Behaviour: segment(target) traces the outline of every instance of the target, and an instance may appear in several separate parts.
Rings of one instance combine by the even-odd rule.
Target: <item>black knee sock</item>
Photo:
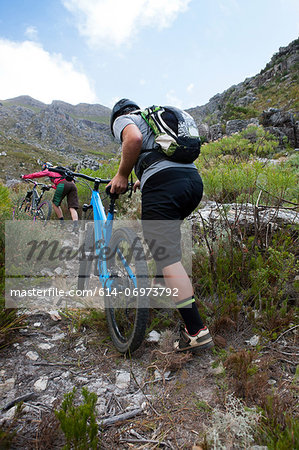
[[[176,305],[184,321],[187,330],[190,335],[194,335],[201,329],[205,327],[200,316],[197,306],[195,302],[194,296],[178,302]]]

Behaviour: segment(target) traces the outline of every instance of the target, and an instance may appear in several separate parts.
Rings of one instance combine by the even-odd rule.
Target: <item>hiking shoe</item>
[[[174,342],[174,350],[178,352],[188,351],[195,352],[205,349],[213,348],[214,344],[212,338],[206,325],[203,329],[199,330],[197,334],[192,336],[188,333],[184,325],[181,325],[180,336],[179,340]]]

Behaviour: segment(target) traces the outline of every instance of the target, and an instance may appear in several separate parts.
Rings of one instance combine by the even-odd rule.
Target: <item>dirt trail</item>
[[[256,396],[266,389],[275,389],[287,402],[294,384],[295,362],[288,360],[283,349],[292,349],[296,345],[297,331],[296,326],[281,335],[269,353],[268,347],[256,354],[254,362],[257,372],[246,380],[247,374],[243,369],[233,385],[221,362],[221,347],[216,347],[216,353],[211,351],[196,356],[172,353],[171,348],[175,332],[167,330],[161,333],[159,343],[146,340],[130,360],[117,353],[109,339],[103,318],[97,328],[81,326],[80,333],[74,329],[75,321],[61,315],[61,319],[44,312],[30,312],[26,319],[27,326],[15,335],[15,342],[1,350],[0,391],[0,424],[15,434],[10,449],[61,449],[65,442],[53,409],[59,409],[65,393],[71,392],[75,386],[79,394],[83,386],[97,395],[97,421],[99,425],[100,449],[152,449],[159,448],[182,449],[197,449],[196,445],[203,444],[206,435],[215,436],[228,446],[220,448],[236,448],[261,449],[266,447],[253,446],[253,428],[249,424],[246,411],[236,397],[231,397],[231,393],[241,388],[255,389]],[[217,335],[216,340],[226,351],[226,360],[234,364],[233,355],[243,355],[245,360],[258,339],[250,331],[248,327],[243,327],[243,332],[234,330],[226,332],[225,338]],[[14,402],[20,398],[24,400],[20,412]],[[253,392],[244,392],[245,397],[250,398]],[[77,401],[82,403],[82,397],[78,396]],[[242,445],[238,444],[241,435]]]
[[[53,408],[58,408],[65,393],[72,391],[74,386],[80,391],[83,386],[98,395],[97,410],[99,423],[105,418],[132,411],[136,414],[134,418],[103,429],[101,433],[101,448],[128,448],[128,443],[135,440],[135,448],[147,442],[150,448],[162,440],[166,448],[189,448],[197,441],[202,425],[202,411],[194,407],[195,402],[203,402],[211,407],[215,406],[219,392],[211,364],[214,358],[210,352],[201,356],[175,355],[167,350],[169,336],[165,336],[163,345],[145,341],[142,346],[131,359],[127,359],[117,353],[107,338],[107,330],[97,331],[83,327],[81,333],[73,332],[71,320],[54,320],[48,313],[34,312],[27,317],[27,327],[21,331],[15,343],[1,352],[2,366],[0,371],[1,409],[1,422],[10,423],[16,411],[16,406],[11,407],[10,403],[19,397],[28,394],[23,404],[22,414],[14,423],[13,428],[16,432],[13,447],[17,449],[46,448],[60,448],[63,441],[53,414]]]

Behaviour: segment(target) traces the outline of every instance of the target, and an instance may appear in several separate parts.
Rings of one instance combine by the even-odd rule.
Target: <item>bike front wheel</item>
[[[149,315],[148,282],[148,272],[146,258],[142,244],[135,232],[128,228],[121,228],[114,231],[109,244],[109,258],[107,258],[107,265],[112,283],[110,289],[105,289],[105,302],[106,316],[108,327],[112,341],[119,352],[125,354],[129,354],[136,350],[141,344],[144,338]]]
[[[31,199],[27,197],[22,197],[20,198],[19,198],[16,205],[13,210],[13,219],[19,219],[26,218],[26,216],[31,215]]]
[[[38,207],[35,213],[34,214],[34,219],[38,219],[43,221],[47,221],[50,220],[51,215],[52,211],[52,206],[49,200],[44,200]]]

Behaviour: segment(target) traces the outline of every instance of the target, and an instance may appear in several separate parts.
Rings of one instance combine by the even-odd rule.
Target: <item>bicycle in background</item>
[[[40,220],[47,221],[50,219],[52,211],[52,206],[50,201],[43,198],[45,192],[51,190],[52,186],[41,183],[28,179],[24,182],[32,183],[33,187],[27,191],[25,197],[21,197],[13,211],[13,218],[20,218],[24,212],[27,215],[32,216],[33,220]],[[38,187],[42,191],[38,193]]]

